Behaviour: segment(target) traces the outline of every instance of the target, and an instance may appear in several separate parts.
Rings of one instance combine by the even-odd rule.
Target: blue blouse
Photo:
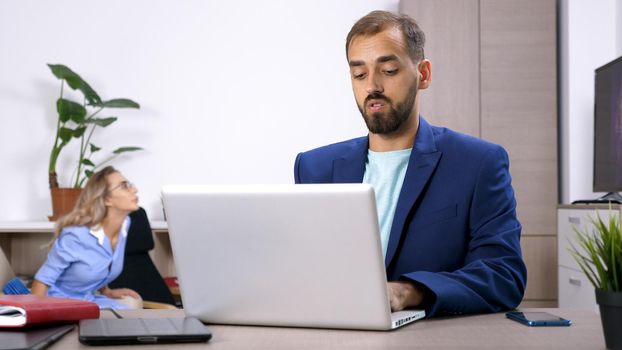
[[[46,261],[36,274],[35,279],[49,286],[48,295],[53,296],[85,300],[97,303],[100,308],[106,308],[123,309],[128,307],[111,298],[94,293],[99,289],[107,285],[121,274],[123,267],[124,255],[130,219],[127,216],[120,230],[116,247],[113,251],[109,240],[102,228],[89,228],[85,226],[64,227],[49,253]]]

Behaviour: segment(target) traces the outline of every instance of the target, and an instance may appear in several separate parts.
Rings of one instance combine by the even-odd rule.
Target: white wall
[[[594,94],[594,70],[621,55],[622,27],[622,1],[616,0],[561,0],[560,5],[560,52],[561,116],[560,120],[561,138],[561,185],[562,203],[568,203],[580,199],[594,199],[604,194],[592,192],[593,174],[593,132]]]
[[[344,50],[345,36],[355,20],[373,9],[397,10],[397,0],[233,1],[172,0],[94,1],[69,0],[51,1],[31,1],[8,0],[0,2],[0,150],[0,220],[43,220],[51,213],[47,168],[56,120],[54,105],[61,83],[52,76],[45,63],[65,63],[88,81],[103,98],[124,97],[135,99],[143,107],[139,110],[113,110],[109,114],[121,117],[117,123],[94,136],[93,141],[109,150],[121,145],[139,145],[147,150],[120,159],[113,164],[139,186],[141,203],[155,220],[162,217],[159,192],[163,184],[247,183],[293,183],[293,162],[297,152],[364,134],[365,129],[352,96]],[[76,149],[65,151],[60,163],[61,182],[67,186]]]

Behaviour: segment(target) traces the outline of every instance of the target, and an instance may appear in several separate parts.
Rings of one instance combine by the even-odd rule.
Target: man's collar
[[[419,118],[419,125],[413,146],[413,151],[424,153],[433,153],[437,151],[437,149],[433,131],[431,126],[421,115]]]

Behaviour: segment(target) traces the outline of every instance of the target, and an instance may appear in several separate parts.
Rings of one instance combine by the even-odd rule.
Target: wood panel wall
[[[426,34],[425,56],[432,61],[432,85],[422,96],[422,113],[431,123],[444,126],[503,145],[510,155],[510,168],[518,205],[517,212],[523,227],[521,244],[528,269],[528,283],[523,306],[557,306],[556,206],[558,201],[557,136],[556,0],[401,0],[400,11],[416,19]]]

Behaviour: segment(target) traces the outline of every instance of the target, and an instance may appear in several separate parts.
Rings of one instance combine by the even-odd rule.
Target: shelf
[[[0,234],[5,233],[52,233],[54,229],[54,222],[44,221],[0,221]],[[155,220],[150,222],[153,231],[157,233],[168,232],[167,221]]]

